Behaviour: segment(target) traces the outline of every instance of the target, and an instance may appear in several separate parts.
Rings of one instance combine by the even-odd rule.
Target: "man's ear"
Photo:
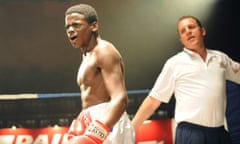
[[[98,23],[95,21],[93,22],[92,22],[91,26],[92,32],[97,32],[99,27]]]
[[[205,36],[206,34],[206,30],[203,26],[201,29],[202,36]]]

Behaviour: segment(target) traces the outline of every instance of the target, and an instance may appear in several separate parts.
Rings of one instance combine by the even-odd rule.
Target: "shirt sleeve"
[[[154,85],[149,94],[151,96],[159,100],[159,101],[167,103],[170,99],[173,93],[174,88],[175,84],[175,80],[173,66],[173,62],[169,60],[168,60],[165,64]]]
[[[221,54],[223,55],[224,62],[225,61],[224,63],[226,63],[226,79],[236,83],[240,84],[240,63],[233,60],[225,54]]]

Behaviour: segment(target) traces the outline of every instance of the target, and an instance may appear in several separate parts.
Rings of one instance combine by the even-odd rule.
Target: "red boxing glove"
[[[91,121],[90,113],[88,112],[83,112],[77,117],[79,118],[74,119],[72,122],[70,127],[68,131],[68,140],[69,140],[75,136],[83,135],[87,126],[91,123],[92,119]]]
[[[85,126],[83,122],[84,121],[82,121],[79,119],[75,119],[73,120],[68,132],[68,140],[74,137],[74,136],[81,135],[84,133],[86,127]]]
[[[84,134],[84,136],[87,136],[88,137],[96,143],[85,143],[88,144],[102,144],[104,140],[105,140],[108,135],[110,131],[110,129],[99,121],[96,120],[92,122],[87,128]],[[85,138],[81,138],[85,140],[88,138],[83,137]],[[89,142],[91,141],[89,140],[88,140]],[[84,142],[83,144],[85,144]]]

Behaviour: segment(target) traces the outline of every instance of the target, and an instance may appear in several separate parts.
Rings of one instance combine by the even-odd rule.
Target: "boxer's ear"
[[[98,23],[95,21],[93,23],[92,21],[90,28],[91,26],[92,32],[97,32],[99,27]]]

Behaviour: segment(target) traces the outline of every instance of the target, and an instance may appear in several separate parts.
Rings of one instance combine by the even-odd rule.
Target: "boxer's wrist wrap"
[[[103,124],[99,121],[96,120],[92,122],[87,128],[85,132],[85,135],[95,140],[96,142],[101,143],[105,140],[108,135],[110,131],[110,130],[107,126]]]

